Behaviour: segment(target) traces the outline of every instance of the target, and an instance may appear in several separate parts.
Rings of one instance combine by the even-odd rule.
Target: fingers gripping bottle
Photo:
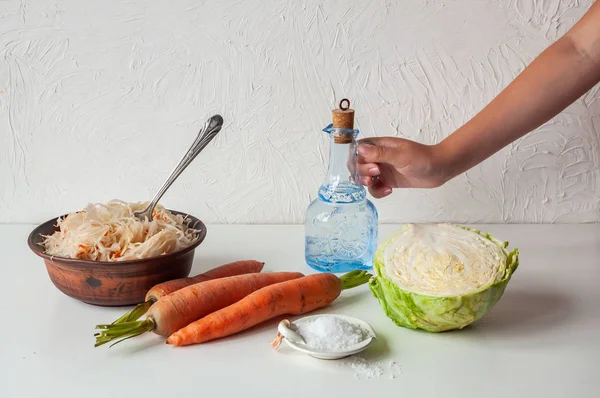
[[[367,197],[365,188],[356,182],[358,178],[356,170],[356,138],[359,132],[354,127],[354,112],[346,98],[340,102],[339,108],[332,111],[333,122],[323,130],[330,137],[330,151],[327,175],[319,188],[317,197],[307,208],[305,219],[305,259],[308,265],[317,271],[338,273],[356,270],[367,270],[372,268],[374,254],[377,245],[378,231],[378,214],[374,205]]]

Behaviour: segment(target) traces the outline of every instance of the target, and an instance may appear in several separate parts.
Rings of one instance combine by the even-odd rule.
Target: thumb
[[[362,157],[365,163],[394,163],[394,148],[383,146],[378,146],[370,144],[360,144],[357,149],[358,152]]]

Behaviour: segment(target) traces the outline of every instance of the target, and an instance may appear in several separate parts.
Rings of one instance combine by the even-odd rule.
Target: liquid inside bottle
[[[357,183],[356,166],[356,136],[359,130],[337,129],[330,126],[323,130],[330,135],[330,155],[327,175],[318,192],[318,196],[307,208],[305,223],[305,257],[308,265],[317,271],[338,273],[361,269],[366,270],[372,268],[374,254],[377,245],[378,231],[378,214],[374,205],[367,197],[365,188]]]

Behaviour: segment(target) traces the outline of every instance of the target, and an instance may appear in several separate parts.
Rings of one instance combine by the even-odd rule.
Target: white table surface
[[[501,300],[489,314],[470,328],[455,332],[435,334],[396,327],[382,312],[366,286],[342,294],[335,304],[318,312],[333,312],[361,317],[373,326],[379,338],[363,355],[369,361],[395,361],[400,371],[369,379],[359,377],[348,361],[322,361],[294,351],[284,344],[275,352],[268,343],[276,334],[276,320],[230,338],[200,345],[177,348],[164,344],[164,338],[149,334],[116,345],[94,348],[94,325],[114,320],[124,312],[125,308],[106,308],[87,305],[65,296],[51,284],[41,259],[32,254],[25,243],[32,226],[0,226],[0,246],[2,254],[3,299],[0,303],[2,318],[0,329],[0,396],[5,397],[213,397],[392,397],[600,397],[600,224],[585,225],[486,225],[484,229],[520,249],[520,265]],[[303,259],[303,226],[217,226],[209,225],[206,241],[196,250],[193,274],[239,258],[266,261],[265,270],[293,270],[311,273]],[[379,228],[382,240],[396,229],[394,225],[384,225]]]

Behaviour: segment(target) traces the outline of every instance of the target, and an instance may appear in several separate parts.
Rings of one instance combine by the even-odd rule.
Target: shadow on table
[[[165,345],[166,338],[149,333],[144,335],[137,337],[138,341],[133,341],[137,338],[134,338],[129,341],[124,341],[115,346],[113,350],[122,345],[120,354],[127,356],[145,351],[154,347],[161,346]],[[111,344],[113,343],[108,343],[107,346]]]
[[[525,290],[521,288],[510,289],[510,285],[500,300],[490,312],[480,320],[464,330],[474,334],[489,336],[497,334],[508,335],[519,335],[528,336],[546,331],[560,326],[569,321],[571,305],[569,298],[560,292],[537,288]]]
[[[379,333],[376,338],[371,344],[368,349],[356,355],[370,361],[377,361],[382,360],[390,356],[389,346],[385,337],[383,333]]]
[[[332,303],[320,310],[313,312],[317,313],[319,312],[326,313],[328,312],[333,313],[338,313],[343,312],[347,309],[351,310],[354,305],[360,302],[364,302],[366,300],[372,299],[372,294],[368,291],[349,291],[344,293],[346,294],[341,295]],[[313,315],[313,313],[302,315],[304,316]]]

